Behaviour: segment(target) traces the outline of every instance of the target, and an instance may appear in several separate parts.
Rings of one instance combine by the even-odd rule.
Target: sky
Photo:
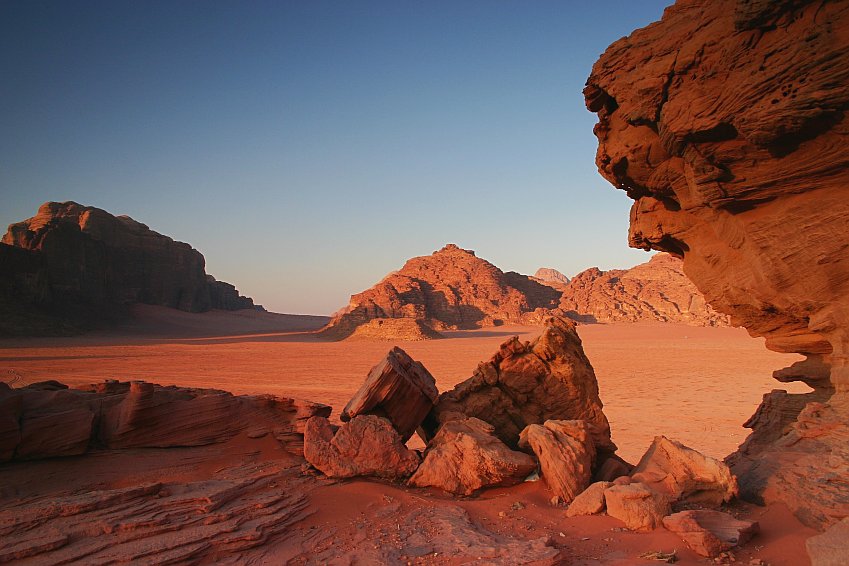
[[[646,252],[627,248],[629,199],[601,178],[594,164],[596,117],[585,109],[581,92],[592,65],[610,43],[660,18],[670,0],[562,1],[252,1],[2,1],[0,10],[0,225],[31,217],[42,202],[71,200],[135,218],[159,232],[189,243],[205,255],[208,271],[275,312],[330,314],[413,256],[426,255],[450,242],[471,250],[503,269],[531,274],[539,267],[553,267],[570,276],[588,267],[622,268],[648,260]]]

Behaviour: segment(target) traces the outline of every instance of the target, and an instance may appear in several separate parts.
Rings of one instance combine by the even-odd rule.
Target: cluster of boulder
[[[622,520],[629,529],[643,531],[663,526],[681,536],[697,553],[712,557],[748,540],[758,529],[757,523],[739,520],[716,509],[739,494],[736,479],[725,464],[664,437],[658,437],[635,467],[618,457],[603,410],[593,369],[583,352],[573,321],[551,316],[539,338],[526,344],[513,337],[504,343],[490,361],[480,365],[472,377],[440,395],[433,377],[425,367],[396,346],[372,369],[363,385],[341,412],[342,426],[334,426],[325,415],[311,417],[304,428],[304,456],[308,463],[329,477],[343,478],[368,476],[403,482],[412,487],[434,487],[457,496],[469,496],[485,488],[511,486],[524,481],[538,472],[551,492],[553,505],[567,505],[567,516],[603,513]],[[428,444],[422,453],[405,445],[415,432]]]

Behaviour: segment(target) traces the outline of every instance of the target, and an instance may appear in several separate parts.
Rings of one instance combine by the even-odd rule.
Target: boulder
[[[663,436],[657,436],[631,474],[632,480],[649,486],[656,491],[667,494],[673,502],[717,507],[737,496],[738,490],[736,479],[726,464]]]
[[[524,453],[511,450],[494,435],[494,427],[476,418],[461,418],[445,423],[429,444],[422,463],[409,481],[409,485],[419,487],[436,487],[456,495],[470,495],[482,488],[514,485],[524,480],[536,467],[536,463],[532,457]]]
[[[437,405],[425,424],[431,435],[440,424],[459,414],[482,419],[494,426],[495,434],[510,447],[518,447],[519,433],[529,424],[541,424],[548,420],[582,420],[587,423],[593,443],[602,457],[615,451],[616,447],[611,441],[609,423],[603,412],[594,371],[583,350],[574,322],[560,317],[549,317],[541,335],[531,343],[521,343],[516,336],[503,343],[489,362],[480,364],[472,377],[456,386],[453,390],[441,394]]]
[[[806,542],[806,548],[811,561],[811,566],[845,566],[849,555],[849,516],[834,524],[823,533],[809,538]]]
[[[745,544],[760,529],[757,522],[739,520],[726,513],[713,510],[686,510],[663,518],[663,526],[680,537],[695,552],[706,557],[715,557],[731,548]]]
[[[659,527],[664,517],[671,513],[670,499],[667,495],[654,491],[647,485],[640,483],[633,483],[625,485],[614,485],[604,490],[605,503],[607,510],[607,514],[624,522],[627,528],[637,531],[649,531]]]
[[[387,419],[371,415],[359,415],[337,428],[331,425],[326,417],[312,417],[307,421],[304,436],[304,457],[310,464],[329,477],[344,478],[360,476],[372,476],[390,479],[401,479],[410,476],[418,467],[420,459],[417,453],[406,448],[400,437]]]
[[[606,490],[614,485],[612,482],[600,481],[592,484],[582,492],[575,497],[569,505],[566,512],[567,517],[599,514],[604,511],[606,507],[604,494]]]
[[[372,414],[384,417],[390,421],[406,443],[433,407],[438,397],[438,391],[433,377],[421,363],[414,360],[401,348],[393,347],[381,362],[372,368],[365,382],[345,407],[339,418],[344,422],[363,414]]]
[[[532,450],[538,460],[542,477],[551,492],[562,499],[567,504],[588,487],[592,476],[592,469],[595,456],[595,449],[590,436],[589,428],[584,421],[568,421],[548,420],[542,425],[530,424],[520,434],[519,447],[524,450]]]

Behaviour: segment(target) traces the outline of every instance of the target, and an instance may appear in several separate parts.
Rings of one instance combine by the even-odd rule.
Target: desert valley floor
[[[310,331],[324,322],[323,318],[273,318],[256,313],[188,315],[146,306],[140,323],[116,333],[0,342],[0,369],[3,379],[17,386],[52,378],[73,385],[115,379],[218,388],[238,393],[268,393],[309,399],[333,405],[333,419],[392,343],[375,341],[322,342]],[[384,551],[411,547],[399,535],[450,524],[463,531],[467,514],[473,524],[494,536],[548,540],[565,554],[565,564],[635,564],[644,552],[677,550],[681,565],[706,562],[663,528],[648,534],[630,533],[611,517],[565,517],[562,509],[552,508],[542,482],[526,483],[515,488],[486,490],[480,496],[456,500],[432,490],[418,490],[363,480],[337,481],[289,473],[291,491],[309,494],[310,515],[300,519],[279,542],[263,547],[261,563],[358,563],[445,564],[466,563],[429,552],[426,556],[388,555]],[[735,449],[749,432],[740,425],[753,413],[764,392],[784,386],[771,379],[771,370],[789,365],[796,358],[770,352],[740,329],[649,324],[581,325],[578,330],[598,378],[602,398],[622,457],[637,461],[656,434],[663,434],[720,459]],[[241,435],[225,444],[186,450],[130,450],[0,467],[0,503],[15,504],[100,489],[116,489],[148,482],[189,482],[221,477],[239,466],[292,465],[272,439],[251,439]],[[517,334],[525,341],[540,333],[539,327],[502,327],[449,333],[445,340],[399,343],[410,355],[424,363],[442,391],[467,378],[478,363],[489,358],[504,339]],[[736,554],[743,564],[795,565],[808,563],[803,540],[817,533],[800,525],[783,505],[761,508],[737,502],[734,513],[761,521],[761,535]]]

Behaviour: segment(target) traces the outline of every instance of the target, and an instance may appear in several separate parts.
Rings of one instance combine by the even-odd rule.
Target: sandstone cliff
[[[616,270],[602,271],[597,268],[590,268],[575,276],[564,288],[559,307],[565,314],[577,320],[587,322],[639,322],[650,321],[684,323],[702,326],[722,326],[728,324],[728,317],[718,313],[706,304],[704,297],[683,273],[681,260],[665,253],[654,255],[650,261],[626,270]]]
[[[569,278],[558,270],[551,268],[539,268],[535,273],[533,277],[541,282],[558,285],[565,285],[569,283]]]
[[[684,258],[684,270],[712,305],[757,336],[764,336],[770,350],[803,353],[808,360],[775,374],[781,381],[802,380],[815,389],[805,397],[771,393],[749,425],[755,432],[731,459],[745,496],[785,501],[804,522],[822,529],[849,514],[849,314],[849,242],[847,235],[849,168],[849,115],[849,4],[842,2],[723,0],[685,0],[666,10],[662,20],[612,44],[594,67],[585,90],[587,107],[599,115],[597,164],[602,175],[634,199],[630,221],[630,244],[637,248],[665,250]]]
[[[390,274],[372,288],[353,296],[348,307],[334,317],[323,332],[328,337],[345,338],[359,326],[377,318],[410,318],[419,319],[435,330],[465,329],[519,322],[526,313],[556,307],[560,297],[559,292],[526,276],[511,272],[505,273],[491,263],[476,256],[473,251],[462,249],[452,243],[430,255],[412,258],[398,271]]]
[[[17,327],[4,322],[0,332],[17,334],[40,333],[46,328],[32,326],[31,321],[43,316],[46,325],[60,330],[120,315],[123,307],[135,303],[166,306],[192,312],[220,309],[234,310],[253,307],[253,300],[240,295],[233,285],[218,281],[206,274],[204,257],[189,245],[157,233],[127,216],[114,216],[103,210],[70,202],[63,203],[49,202],[41,206],[36,216],[10,226],[0,245],[0,292],[4,309],[14,314]]]

